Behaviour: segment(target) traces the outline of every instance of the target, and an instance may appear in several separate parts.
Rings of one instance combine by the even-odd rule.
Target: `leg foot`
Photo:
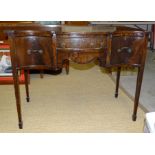
[[[44,70],[41,70],[40,73],[40,78],[43,78],[44,76]]]
[[[115,98],[118,98],[118,93],[115,93]]]
[[[68,75],[69,74],[69,70],[66,70],[66,74]]]
[[[19,124],[19,129],[23,129],[23,122],[19,122],[19,123],[18,126]]]
[[[26,95],[26,99],[28,103],[30,101],[29,92],[29,87],[28,83],[29,85],[28,78],[28,70],[26,70],[24,71],[25,77],[25,83]]]
[[[28,96],[26,99],[27,102],[30,102],[30,98]]]
[[[137,117],[134,113],[132,116],[132,120],[135,121],[136,121]]]

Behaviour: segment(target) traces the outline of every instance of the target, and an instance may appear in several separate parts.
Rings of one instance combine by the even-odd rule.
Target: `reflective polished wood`
[[[147,49],[147,39],[148,33],[144,31],[132,28],[122,27],[114,27],[92,26],[63,26],[47,27],[41,26],[41,29],[37,27],[37,29],[34,28],[30,30],[24,30],[27,28],[20,29],[16,26],[10,30],[16,29],[13,31],[8,31],[9,38],[11,47],[14,81],[16,99],[18,116],[19,124],[19,128],[23,128],[22,116],[21,111],[19,86],[17,72],[18,69],[23,69],[27,70],[32,68],[43,69],[54,69],[56,70],[61,68],[65,65],[67,74],[69,71],[69,64],[70,60],[71,60],[77,63],[84,64],[88,63],[92,61],[98,60],[100,66],[108,68],[117,67],[117,75],[115,95],[116,99],[118,97],[118,93],[119,83],[120,77],[121,67],[126,66],[130,66],[137,67],[138,69],[137,83],[136,87],[134,105],[132,117],[133,121],[135,121],[137,116],[137,111],[142,81],[144,68]],[[29,98],[28,87],[27,89],[27,97]],[[9,30],[8,27],[4,30]]]

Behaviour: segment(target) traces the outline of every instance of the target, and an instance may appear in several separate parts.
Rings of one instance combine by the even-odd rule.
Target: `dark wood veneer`
[[[25,69],[25,77],[27,74],[27,70],[34,68],[39,69],[54,69],[56,70],[65,66],[67,74],[69,73],[69,61],[71,60],[77,63],[83,64],[88,63],[97,59],[101,67],[111,68],[112,67],[117,67],[117,77],[116,84],[115,97],[118,97],[118,91],[120,78],[121,66],[131,66],[138,67],[138,72],[136,89],[133,113],[132,118],[134,122],[136,119],[140,93],[143,75],[144,68],[147,49],[147,35],[148,33],[141,30],[131,28],[123,27],[117,27],[108,31],[103,29],[100,27],[85,27],[85,32],[81,26],[81,31],[69,31],[65,31],[63,26],[54,27],[38,26],[40,27],[34,26],[25,27],[15,26],[11,28],[6,27],[2,30],[14,29],[15,31],[8,32],[10,41],[12,61],[13,67],[14,83],[16,99],[18,116],[19,124],[19,128],[23,127],[21,110],[20,103],[20,96],[18,79],[17,72],[18,69]],[[29,101],[29,96],[28,85],[27,83],[26,88],[27,101]]]

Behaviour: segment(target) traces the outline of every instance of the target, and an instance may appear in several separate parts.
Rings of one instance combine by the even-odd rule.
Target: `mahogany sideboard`
[[[106,68],[117,67],[117,73],[115,95],[116,99],[118,96],[119,83],[120,77],[121,67],[126,66],[132,66],[138,68],[137,82],[136,87],[134,103],[132,118],[133,121],[136,121],[137,114],[137,110],[139,102],[140,93],[142,82],[146,56],[147,50],[147,43],[148,33],[144,31],[138,29],[125,27],[115,27],[93,26],[54,26],[50,27],[46,26],[30,26],[26,28],[16,25],[18,26],[1,28],[0,29],[7,30],[8,35],[11,48],[11,54],[13,70],[14,84],[18,116],[19,128],[22,129],[23,125],[21,107],[20,93],[17,72],[20,68],[25,70],[25,79],[27,76],[27,71],[31,69],[49,69],[56,70],[61,68],[65,66],[67,74],[69,73],[69,62],[73,61],[77,63],[84,64],[91,62],[95,60],[98,60],[100,66]],[[29,96],[28,83],[26,83],[26,91],[27,101],[29,101]]]

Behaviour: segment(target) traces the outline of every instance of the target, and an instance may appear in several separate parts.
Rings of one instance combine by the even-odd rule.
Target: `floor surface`
[[[98,132],[122,132],[128,133],[143,132],[144,120],[145,114],[143,110],[139,107],[137,121],[133,122],[131,118],[133,109],[133,102],[124,92],[120,90],[119,98],[114,98],[115,84],[110,77],[106,74],[101,72],[101,69],[97,66],[91,66],[89,67],[84,65],[80,70],[77,65],[70,67],[70,74],[66,75],[64,71],[60,74],[56,76],[49,75],[45,74],[43,79],[41,79],[39,74],[31,75],[30,94],[30,101],[31,102],[27,103],[25,97],[25,89],[24,85],[20,86],[21,94],[21,101],[24,126],[23,130],[18,129],[18,125],[15,99],[13,85],[0,85],[0,132],[66,132],[70,132],[74,133],[79,132],[87,132],[91,133]]]

